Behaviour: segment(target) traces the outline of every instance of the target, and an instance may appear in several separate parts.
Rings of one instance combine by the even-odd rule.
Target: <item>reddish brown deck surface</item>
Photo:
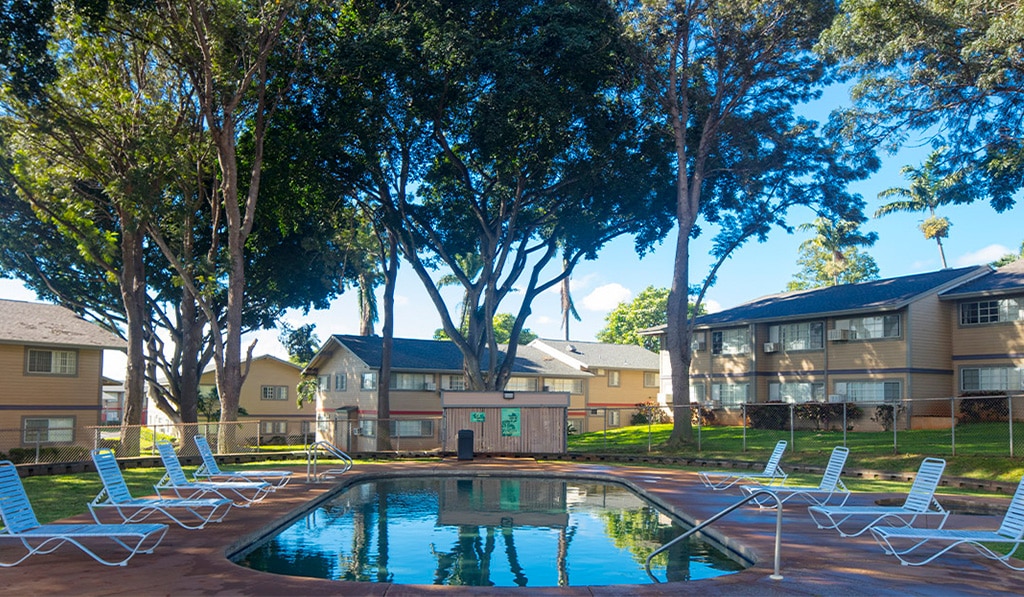
[[[307,485],[303,471],[297,471],[295,481],[254,507],[232,511],[224,522],[194,532],[173,526],[154,554],[139,554],[125,567],[103,567],[72,547],[63,547],[54,554],[34,557],[14,568],[0,569],[0,593],[14,595],[374,595],[400,596],[450,594],[506,595],[511,593],[537,595],[674,595],[698,592],[703,595],[893,595],[1020,594],[1024,589],[1024,572],[1015,572],[965,550],[957,550],[924,567],[900,566],[896,558],[885,556],[870,537],[842,538],[835,532],[816,529],[802,505],[787,505],[784,513],[782,555],[782,580],[770,580],[773,562],[775,513],[744,507],[716,523],[713,527],[757,556],[757,564],[742,572],[717,579],[656,585],[586,586],[563,588],[485,588],[354,583],[272,575],[240,567],[226,560],[225,553],[288,515],[304,509],[309,502],[334,487],[329,484]],[[471,461],[400,462],[359,466],[345,476],[397,470],[425,472],[517,470],[543,472],[601,474],[644,488],[651,496],[700,520],[705,519],[738,499],[738,491],[712,492],[700,486],[694,473],[658,468],[539,463],[526,459],[478,459]],[[997,528],[1001,517],[954,515],[946,525],[951,528]],[[879,496],[858,493],[849,502],[868,504]]]

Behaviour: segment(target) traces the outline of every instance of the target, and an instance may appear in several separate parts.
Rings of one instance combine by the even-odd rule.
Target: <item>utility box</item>
[[[473,451],[474,431],[472,430],[463,429],[458,431],[457,436],[457,456],[458,460],[472,460],[474,457]]]

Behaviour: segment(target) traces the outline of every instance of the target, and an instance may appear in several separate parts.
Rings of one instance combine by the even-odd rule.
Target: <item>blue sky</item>
[[[640,260],[634,251],[632,238],[624,237],[609,244],[594,261],[579,263],[571,278],[572,292],[582,321],[571,321],[571,339],[582,341],[595,340],[596,333],[605,326],[605,317],[619,302],[631,300],[647,286],[669,287],[673,268],[674,232],[667,241]],[[750,242],[735,253],[720,269],[717,284],[710,289],[705,301],[709,310],[728,308],[763,295],[782,291],[797,271],[797,246],[811,234],[774,230],[766,243]],[[955,267],[987,263],[1009,252],[1018,253],[1024,238],[1024,208],[1020,205],[999,215],[984,201],[972,205],[943,207],[938,213],[953,222],[944,245],[948,266]],[[879,233],[879,241],[866,251],[875,259],[882,279],[941,269],[941,262],[936,242],[924,238],[917,226],[924,217],[920,214],[896,214],[868,221],[862,229]],[[441,324],[439,316],[410,267],[402,268],[396,292],[395,335],[408,338],[430,338]],[[930,150],[924,141],[913,141],[898,154],[883,156],[883,167],[871,177],[850,187],[865,198],[869,216],[882,203],[876,195],[884,189],[908,184],[899,169],[905,165],[919,166]],[[333,334],[357,334],[359,324],[354,292],[337,298],[328,310],[306,313],[290,311],[283,317],[292,327],[312,322],[321,341]],[[536,298],[526,327],[543,338],[563,338],[557,289]],[[703,279],[712,264],[707,237],[691,242],[691,284]],[[846,102],[846,89],[834,87],[818,103],[805,109],[814,118]],[[253,334],[258,343],[254,353],[287,356],[277,339],[276,329]],[[35,300],[35,296],[16,280],[0,280],[0,299]],[[106,374],[119,378],[123,376],[123,359],[113,353],[107,356]],[[809,209],[792,210],[787,221],[795,227],[816,217]],[[454,287],[446,292],[450,310],[456,310],[460,292]],[[509,302],[499,310],[512,313],[519,308],[517,302]]]

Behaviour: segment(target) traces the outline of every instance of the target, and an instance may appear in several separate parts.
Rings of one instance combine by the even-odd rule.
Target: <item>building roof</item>
[[[938,292],[967,283],[991,272],[991,267],[985,265],[960,268],[946,269],[920,274],[800,291],[796,291],[764,296],[732,308],[698,317],[695,324],[699,327],[727,324],[743,324],[761,321],[793,320],[824,316],[838,316],[865,312],[892,311],[900,309],[929,293]],[[660,326],[644,331],[649,335],[663,331],[666,326]]]
[[[1012,263],[994,270],[988,274],[945,291],[940,294],[941,299],[961,299],[974,297],[993,296],[1024,293],[1024,259],[1020,259]]]
[[[125,349],[127,343],[116,335],[97,324],[87,321],[68,309],[59,305],[0,299],[0,343],[48,346],[60,346],[103,349]]]
[[[269,354],[265,354],[263,355],[252,357],[252,364],[265,360],[278,363],[295,369],[301,371],[302,367],[294,363]],[[204,369],[202,373],[204,375],[216,372],[216,363],[211,360]]]
[[[528,345],[551,355],[578,369],[588,369],[603,368],[607,369],[658,370],[660,364],[659,355],[638,345],[544,339],[536,339]]]
[[[461,374],[463,370],[463,355],[452,341],[394,338],[392,348],[392,371],[440,372]],[[527,374],[566,377],[590,377],[590,375],[576,370],[533,347],[520,345],[516,351],[516,358],[512,370],[513,374]],[[306,369],[316,369],[321,355],[333,352],[332,342],[346,347],[369,367],[378,369],[381,365],[382,338],[378,336],[359,336],[334,334],[321,348]]]

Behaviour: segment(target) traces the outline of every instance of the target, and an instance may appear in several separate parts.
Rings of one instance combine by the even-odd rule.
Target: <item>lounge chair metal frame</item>
[[[177,498],[192,499],[201,498],[212,493],[221,498],[232,499],[236,507],[248,507],[263,500],[274,488],[271,484],[259,481],[237,482],[189,481],[183,469],[172,444],[166,440],[159,440],[154,443],[167,472],[153,488],[162,497],[166,497],[165,492],[172,492]]]
[[[809,486],[788,486],[778,487],[744,486],[743,491],[748,495],[758,491],[765,491],[774,495],[778,498],[777,503],[771,503],[762,497],[751,500],[763,509],[768,509],[783,505],[789,500],[798,497],[813,505],[825,505],[837,494],[843,497],[837,505],[844,505],[851,493],[840,478],[844,466],[849,452],[848,448],[841,446],[836,446],[833,450],[819,485],[815,487]]]
[[[1022,478],[998,529],[994,531],[978,530],[932,529],[919,529],[911,527],[894,527],[876,526],[871,528],[872,535],[886,553],[897,557],[902,565],[916,566],[925,565],[959,545],[969,545],[984,557],[995,560],[1014,570],[1020,571],[1024,570],[1024,566],[1013,565],[1010,560],[1024,542],[1024,478]],[[921,547],[932,542],[946,544],[930,555],[916,560],[906,557]],[[1011,549],[1005,554],[997,553],[987,545],[993,544],[1010,545]],[[909,547],[898,549],[894,543],[910,542]]]
[[[209,523],[221,522],[233,506],[233,501],[226,498],[188,499],[174,498],[136,498],[131,495],[113,451],[109,449],[92,450],[92,458],[104,487],[88,506],[92,517],[98,523],[102,523],[97,512],[101,510],[114,510],[126,524],[142,521],[156,514],[162,514],[180,526],[187,529],[202,529]],[[176,516],[175,512],[183,513]]]
[[[942,528],[948,518],[949,514],[934,497],[946,464],[945,460],[937,458],[925,458],[921,465],[902,506],[829,506],[815,505],[808,508],[809,514],[819,529],[835,529],[844,537],[857,537],[882,522],[899,524],[910,528],[921,517],[930,518],[939,517],[936,528]],[[841,525],[848,520],[857,519],[862,520],[867,517],[872,517],[868,523],[855,527],[855,533],[842,529]]]
[[[725,490],[742,481],[750,481],[759,483],[766,486],[783,485],[787,479],[787,475],[779,465],[783,454],[788,444],[787,440],[781,440],[777,443],[762,472],[718,471],[698,471],[698,476],[704,485],[716,491]]]
[[[276,470],[225,471],[221,470],[205,436],[201,435],[195,435],[194,440],[203,461],[192,476],[198,481],[204,480],[213,481],[221,480],[228,481],[263,481],[271,484],[275,489],[287,485],[292,475],[291,471]]]
[[[30,503],[15,465],[9,461],[0,461],[0,517],[4,527],[0,532],[0,539],[16,540],[22,544],[28,552],[13,562],[0,562],[0,567],[10,567],[15,566],[31,556],[52,553],[65,544],[70,544],[78,548],[98,562],[108,566],[125,566],[132,557],[139,553],[151,553],[163,539],[169,527],[165,524],[103,524],[67,523],[40,524]],[[123,559],[109,559],[93,551],[83,541],[100,539],[110,541],[129,552]]]

